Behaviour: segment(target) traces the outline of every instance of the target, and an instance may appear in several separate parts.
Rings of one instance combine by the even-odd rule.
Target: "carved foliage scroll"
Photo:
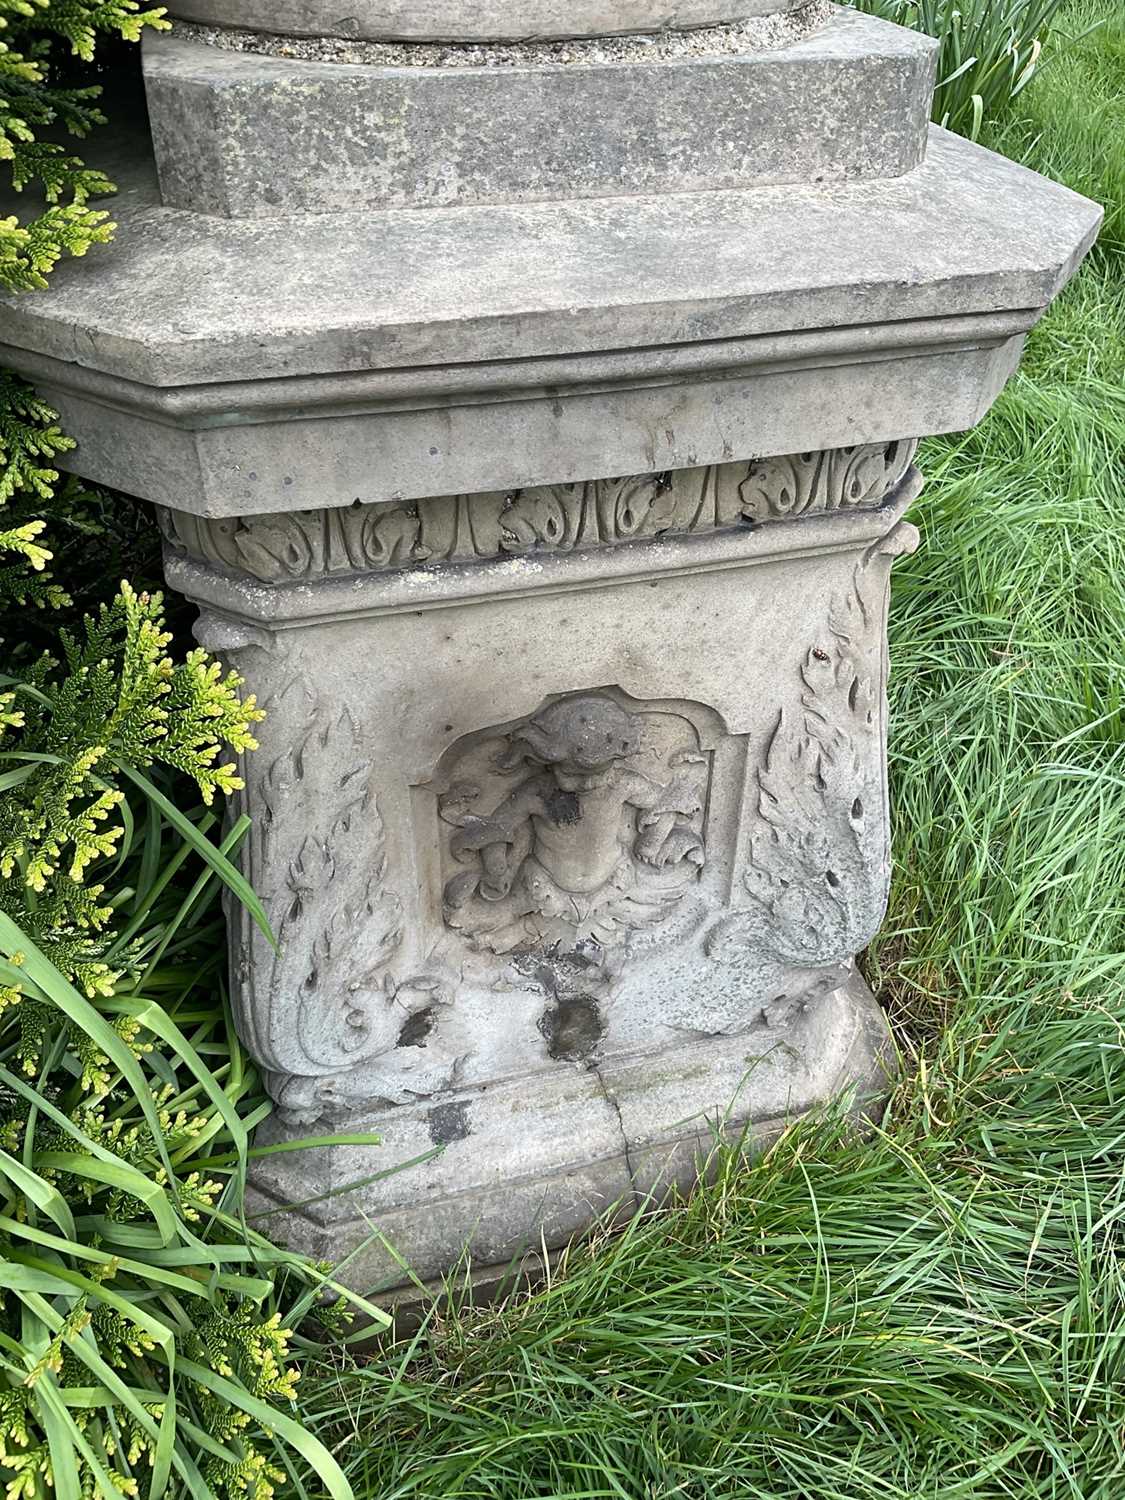
[[[879,505],[906,474],[919,444],[914,440],[902,440],[888,444],[857,446],[769,458],[753,462],[740,488],[744,518],[762,521]]]
[[[685,535],[824,512],[879,506],[908,471],[917,443],[904,441],[637,476],[478,494],[428,498],[404,505],[364,505],[215,520],[162,509],[161,522],[168,545],[206,562],[235,570],[269,584],[352,575],[356,573],[539,553],[557,553],[666,535]]]
[[[248,949],[242,987],[248,1033],[255,1036],[257,1057],[273,1072],[318,1076],[346,1069],[393,1046],[404,1019],[395,1003],[396,985],[388,967],[402,940],[403,907],[390,879],[382,818],[361,736],[347,709],[332,711],[295,683],[269,709],[283,736],[296,729],[291,742],[263,767],[248,767],[255,816],[245,857],[248,875],[263,897],[277,943],[276,950],[243,919],[241,939]]]
[[[801,669],[802,689],[798,713],[780,715],[758,778],[757,821],[744,882],[763,919],[759,941],[776,957],[795,964],[814,965],[849,959],[873,938],[885,911],[890,873],[883,735],[884,660],[875,675],[869,667],[871,642],[881,637],[887,560],[917,543],[914,528],[902,524],[870,550],[856,567],[851,591],[833,603],[824,636],[809,649]]]

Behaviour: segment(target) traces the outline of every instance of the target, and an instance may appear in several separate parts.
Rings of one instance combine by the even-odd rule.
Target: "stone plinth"
[[[654,35],[650,60],[462,63],[436,52],[398,66],[283,57],[265,36],[248,51],[175,35],[147,52],[159,174],[143,140],[122,148],[118,243],[58,272],[46,296],[7,300],[2,359],[36,380],[80,442],[72,462],[84,474],[158,503],[170,583],[200,604],[200,639],[243,672],[269,713],[246,769],[247,869],[271,914],[277,949],[232,911],[232,988],[240,1030],[279,1106],[266,1138],[338,1125],[379,1131],[386,1146],[267,1157],[254,1182],[261,1205],[301,1202],[274,1230],[320,1255],[342,1256],[379,1227],[424,1277],[440,1275],[467,1242],[481,1264],[506,1262],[526,1244],[558,1246],[602,1209],[690,1179],[714,1123],[761,1141],[842,1088],[876,1100],[886,1086],[887,1029],[853,962],[880,926],[889,880],[885,628],[890,564],[917,539],[903,513],[917,493],[916,439],[977,422],[1016,365],[1024,337],[1093,241],[1099,210],[1081,198],[941,130],[926,131],[933,47],[878,23],[836,13],[786,47],[676,61]],[[503,127],[466,152],[443,131],[462,89],[490,96]],[[623,98],[653,139],[606,138],[567,99]],[[755,100],[710,140],[678,68],[706,100]],[[340,29],[332,8],[294,1],[272,13],[295,32]],[[407,8],[348,6],[360,35],[389,36]],[[379,1244],[349,1269],[357,1282],[402,1276]],[[433,132],[404,133],[385,111],[390,84]],[[471,8],[420,5],[408,13],[434,36]],[[605,30],[607,6],[574,7],[575,29]],[[346,1184],[419,1157],[419,1164],[347,1195]],[[676,6],[682,24],[721,20],[723,8]],[[655,24],[640,1],[613,24]],[[264,24],[250,3],[226,21]],[[283,149],[281,100],[295,101]]]

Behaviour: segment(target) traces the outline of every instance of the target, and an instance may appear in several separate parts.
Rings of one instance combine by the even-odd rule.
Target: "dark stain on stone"
[[[557,825],[574,825],[580,821],[581,809],[579,797],[575,792],[556,789],[546,797],[545,802],[548,818]]]
[[[446,1146],[468,1137],[470,1133],[467,1102],[459,1101],[436,1106],[427,1112],[427,1123],[431,1140],[436,1146]]]
[[[590,995],[580,994],[559,998],[555,1005],[543,1012],[537,1026],[546,1040],[548,1054],[553,1060],[577,1062],[585,1060],[595,1049],[605,1033],[605,1026],[597,1000]]]
[[[408,1017],[401,1029],[396,1044],[396,1048],[417,1047],[425,1047],[427,1038],[432,1031],[436,1022],[436,1013],[434,1007],[429,1007]]]

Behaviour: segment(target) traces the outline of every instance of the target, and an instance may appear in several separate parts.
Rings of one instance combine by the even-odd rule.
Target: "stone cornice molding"
[[[844,184],[516,205],[233,221],[161,208],[152,163],[142,141],[108,154],[122,191],[114,209],[120,226],[113,255],[59,266],[48,298],[0,297],[5,340],[16,368],[41,355],[154,389],[375,375],[541,360],[647,357],[648,351],[805,336],[863,343],[866,328],[930,324],[933,344],[946,321],[1014,314],[1026,332],[1071,274],[1097,234],[1101,212],[1084,198],[934,127],[925,164],[901,179]],[[832,257],[818,252],[824,236],[831,237]]]
[[[581,354],[381,369],[164,386],[129,379],[91,365],[0,343],[0,363],[17,367],[32,380],[116,410],[195,430],[331,415],[356,415],[399,404],[424,407],[451,402],[556,397],[564,390],[571,394],[663,384],[691,375],[732,376],[747,370],[776,371],[858,363],[896,356],[997,347],[1028,332],[1044,311],[1038,305],[1008,310],[858,324]]]

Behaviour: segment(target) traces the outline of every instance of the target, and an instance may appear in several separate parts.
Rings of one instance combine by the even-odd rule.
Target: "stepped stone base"
[[[250,1208],[258,1228],[321,1260],[349,1257],[345,1278],[355,1287],[373,1291],[403,1283],[400,1256],[419,1282],[441,1277],[468,1253],[478,1274],[505,1267],[530,1252],[559,1249],[603,1215],[627,1218],[675,1188],[690,1190],[718,1135],[761,1149],[821,1101],[850,1091],[856,1116],[878,1117],[896,1072],[886,1021],[860,975],[855,971],[845,986],[791,1025],[693,1043],[666,1053],[562,1070],[353,1119],[349,1128],[374,1131],[384,1139],[381,1147],[334,1147],[263,1159],[255,1169]],[[285,1138],[285,1130],[271,1123],[258,1132],[258,1145]],[[391,1174],[348,1193],[345,1186],[383,1171]],[[393,1167],[429,1157],[399,1174]]]
[[[135,139],[105,153],[122,190],[113,211],[121,227],[114,253],[58,266],[49,296],[4,298],[3,363],[33,378],[61,413],[84,475],[195,515],[222,517],[361,503],[385,503],[647,472],[967,428],[982,417],[1015,367],[1025,336],[1094,240],[1101,212],[1084,198],[935,127],[924,164],[904,178],[792,191],[773,189],[562,203],[246,221],[184,214],[161,206],[151,154]]]

